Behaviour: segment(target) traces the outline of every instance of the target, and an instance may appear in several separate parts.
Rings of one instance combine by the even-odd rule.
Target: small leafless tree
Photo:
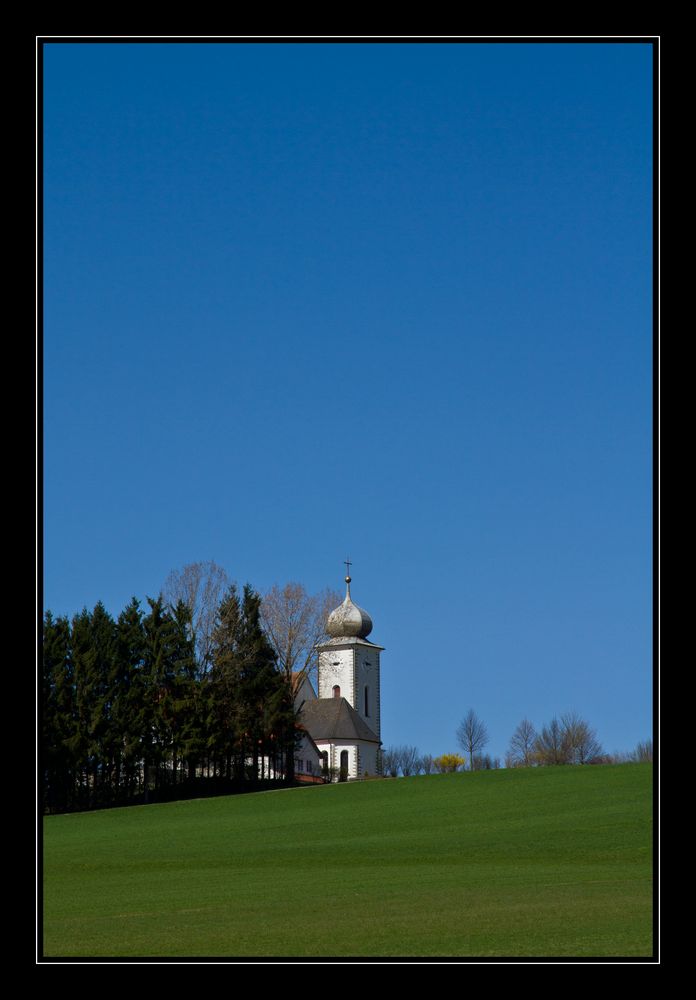
[[[511,738],[506,763],[507,767],[522,766],[531,766],[534,762],[534,747],[537,735],[533,725],[528,719],[524,718],[517,727]]]
[[[417,747],[404,745],[399,748],[399,759],[402,776],[406,777],[418,773],[420,766],[419,753]]]
[[[405,777],[419,773],[422,763],[417,747],[404,745],[386,747],[382,755],[384,774],[395,778],[400,773]]]
[[[224,569],[212,561],[187,564],[180,570],[173,570],[168,576],[162,589],[162,594],[166,602],[173,607],[180,601],[186,604],[192,611],[192,624],[195,637],[197,658],[201,671],[207,672],[210,662],[212,633],[215,627],[217,613],[222,599],[229,587],[231,582]]]
[[[432,774],[435,769],[434,758],[429,754],[424,754],[420,760],[420,770],[426,775]]]
[[[635,748],[631,751],[620,751],[616,750],[612,753],[603,753],[599,757],[592,760],[592,763],[623,764],[641,762],[652,762],[653,758],[653,747],[652,738],[645,741],[639,742]]]
[[[330,612],[341,603],[342,599],[338,592],[327,589],[315,595],[309,595],[302,583],[290,582],[281,587],[274,585],[261,600],[261,622],[267,636],[277,655],[279,664],[290,680],[293,674],[307,676],[314,672],[316,661],[315,646],[328,637],[326,630],[326,621]]]
[[[485,725],[477,716],[474,710],[470,709],[460,724],[456,732],[457,740],[461,748],[469,754],[469,761],[470,769],[474,770],[474,755],[483,749],[489,741],[488,733]]]
[[[555,765],[566,764],[570,762],[570,754],[562,727],[555,716],[548,725],[542,727],[536,738],[534,746],[534,755],[536,762],[542,765]]]
[[[400,763],[399,758],[399,748],[391,746],[382,751],[382,761],[383,775],[396,778],[398,775]]]
[[[652,763],[653,759],[653,743],[652,739],[649,739],[638,743],[632,755],[632,759],[637,762],[648,762]]]
[[[473,757],[473,770],[481,770],[500,769],[500,761],[498,757],[493,758],[488,754]]]
[[[565,713],[561,718],[561,725],[564,743],[566,747],[570,763],[585,764],[602,755],[603,749],[594,729],[575,712]]]

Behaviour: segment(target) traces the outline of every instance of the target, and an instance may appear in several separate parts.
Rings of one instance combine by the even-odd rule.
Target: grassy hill
[[[480,956],[647,956],[651,954],[651,764],[506,770],[356,783],[49,817],[45,819],[44,904],[45,955],[50,956]]]

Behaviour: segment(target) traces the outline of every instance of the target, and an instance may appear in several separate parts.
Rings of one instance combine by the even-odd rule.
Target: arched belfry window
[[[364,694],[364,713],[365,717],[369,717],[369,687],[365,685]]]
[[[340,698],[341,696],[341,692],[339,684],[332,687],[332,693],[334,698]]]

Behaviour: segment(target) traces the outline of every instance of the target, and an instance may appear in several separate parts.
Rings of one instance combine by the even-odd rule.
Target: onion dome
[[[345,580],[347,587],[346,597],[343,603],[330,614],[327,620],[326,631],[333,638],[366,638],[372,630],[373,624],[369,614],[352,602],[350,592],[351,576],[346,576]]]

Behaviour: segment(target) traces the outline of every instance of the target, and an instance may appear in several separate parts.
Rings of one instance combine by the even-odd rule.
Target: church
[[[328,773],[332,780],[346,781],[381,775],[380,654],[384,648],[368,640],[373,627],[370,615],[351,601],[351,576],[346,576],[346,598],[329,616],[325,627],[329,639],[318,646],[317,692],[307,677],[299,677],[296,682],[295,702],[302,734],[302,742],[296,754],[295,767],[296,779],[313,781]]]

